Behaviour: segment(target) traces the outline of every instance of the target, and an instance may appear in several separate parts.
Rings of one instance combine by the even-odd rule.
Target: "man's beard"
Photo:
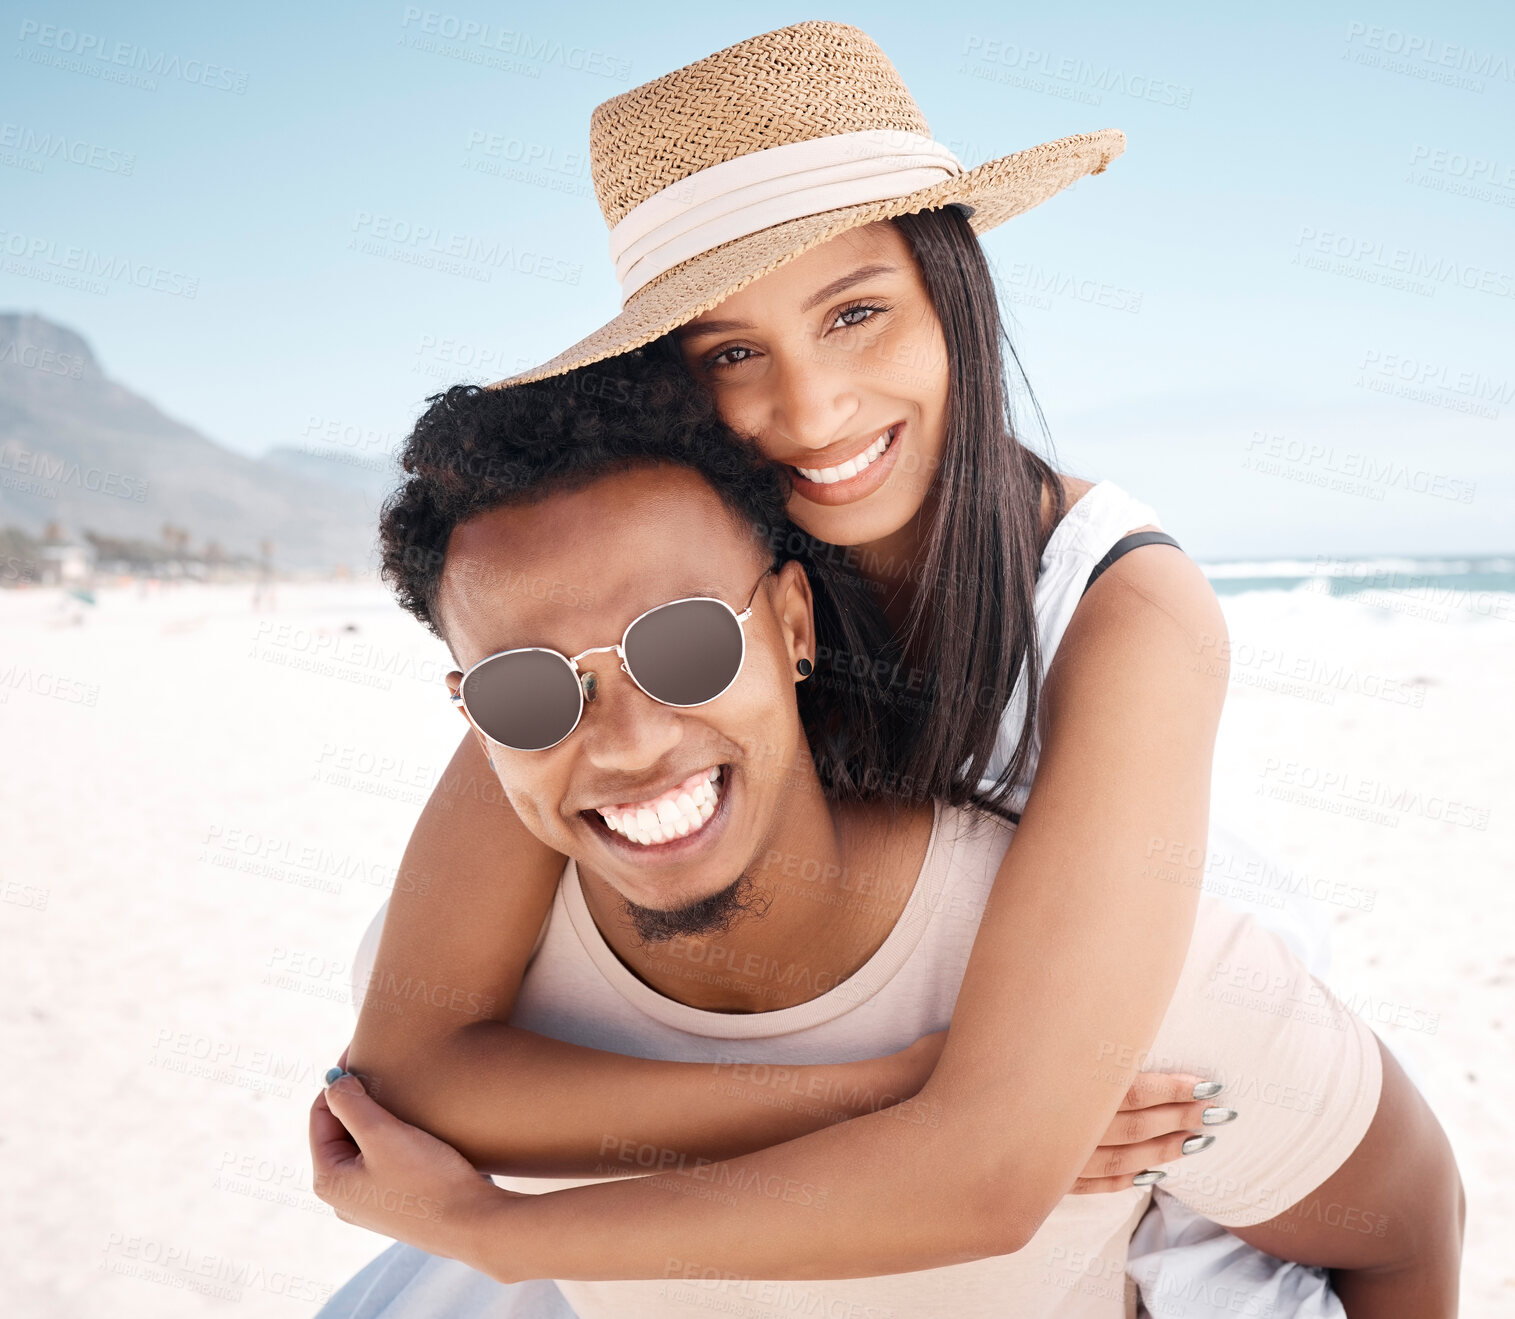
[[[621,906],[640,942],[644,944],[663,943],[677,937],[698,937],[724,933],[740,916],[750,913],[760,918],[766,911],[771,899],[757,893],[752,877],[745,869],[732,883],[721,890],[684,907],[666,910],[643,907],[621,896]]]

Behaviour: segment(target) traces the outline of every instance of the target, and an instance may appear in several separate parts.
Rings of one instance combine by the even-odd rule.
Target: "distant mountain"
[[[274,468],[302,478],[343,487],[362,494],[374,510],[374,520],[377,521],[377,510],[384,497],[400,483],[405,474],[389,455],[345,453],[338,450],[326,451],[277,445],[267,452],[262,461]]]
[[[36,315],[0,312],[0,521],[36,533],[54,519],[75,539],[86,531],[156,540],[165,521],[187,530],[194,546],[214,538],[228,554],[257,554],[264,538],[274,542],[274,561],[282,568],[331,568],[341,563],[358,572],[375,567],[378,503],[398,479],[378,458],[356,467],[320,452],[283,447],[257,459],[237,454],[172,418],[122,384],[106,378],[88,343],[76,332]]]

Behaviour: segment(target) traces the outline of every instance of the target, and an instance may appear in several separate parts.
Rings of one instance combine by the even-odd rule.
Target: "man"
[[[611,403],[584,373],[499,394],[452,391],[409,450],[410,482],[385,511],[385,562],[405,604],[445,637],[461,667],[448,684],[486,747],[509,803],[534,836],[571,858],[511,1012],[510,1025],[591,1049],[725,1067],[720,1080],[753,1107],[824,1103],[827,1096],[774,1081],[825,1061],[880,1058],[946,1026],[1011,825],[989,816],[909,800],[838,803],[823,792],[795,694],[819,652],[811,581],[800,561],[782,559],[781,503],[763,468],[709,421]],[[657,1315],[771,1305],[804,1313],[1125,1315],[1125,1250],[1157,1177],[1108,1195],[1064,1196],[1026,1232],[1012,1225],[1015,1196],[975,1162],[978,1103],[927,1087],[919,1097],[737,1158],[687,1160],[613,1129],[599,1133],[599,1178],[504,1177],[498,1211],[446,1251],[500,1280],[554,1277],[578,1315]],[[1219,1075],[1245,1118],[1191,1163],[1170,1151],[1165,1190],[1273,1255],[1334,1268],[1352,1315],[1379,1313],[1380,1277],[1418,1314],[1453,1313],[1461,1192],[1446,1139],[1391,1055],[1275,938],[1221,905],[1202,897],[1189,956],[1155,1042],[1105,1041],[1090,1074],[1159,1068]],[[385,1155],[398,1122],[364,1096],[334,1089],[326,1101],[364,1152],[362,1167],[316,1143],[317,1182],[339,1206],[362,1180],[414,1162]],[[476,1162],[519,1172],[545,1151]],[[493,1148],[530,1149],[534,1132],[500,1133]],[[403,1212],[370,1223],[409,1240]],[[489,1095],[458,1101],[483,1127]]]

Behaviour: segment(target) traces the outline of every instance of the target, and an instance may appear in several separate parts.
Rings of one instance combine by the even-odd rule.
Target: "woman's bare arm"
[[[648,1060],[574,1045],[507,1024],[534,944],[553,901],[565,859],[529,832],[517,817],[471,732],[464,738],[416,825],[394,885],[366,997],[348,1053],[350,1067],[389,1111],[453,1145],[484,1172],[567,1177],[646,1173],[649,1149],[662,1161],[726,1158],[760,1149],[905,1099],[922,1085],[941,1047],[924,1041],[884,1058],[789,1068],[783,1081],[822,1098],[814,1106],[773,1104],[771,1088],[744,1080],[739,1064],[715,1065]]]
[[[881,1114],[747,1158],[632,1183],[498,1199],[473,1221],[459,1258],[506,1283],[544,1276],[580,1279],[681,1277],[838,1278],[934,1267],[999,1253],[991,1224],[942,1224],[921,1200],[903,1212],[875,1204],[870,1217],[866,1183],[906,1183],[918,1193],[932,1193],[931,1168],[966,1132],[916,1140],[887,1130],[889,1115]],[[1394,1059],[1380,1044],[1383,1082],[1375,1117],[1360,1143],[1336,1172],[1285,1212],[1263,1223],[1229,1229],[1238,1237],[1277,1257],[1332,1269],[1332,1285],[1350,1319],[1452,1319],[1456,1310],[1466,1201],[1450,1143],[1428,1106]],[[834,1214],[854,1219],[836,1232],[829,1229]],[[869,1131],[866,1152],[855,1138]]]
[[[533,946],[553,901],[564,859],[521,826],[472,732],[464,737],[416,823],[391,892],[381,936],[349,1053],[351,1069],[369,1079],[375,1097],[423,1127],[435,1116],[431,1099],[448,1095],[433,1071],[449,1041],[475,1023],[509,1017]]]
[[[1022,819],[997,874],[955,1007],[952,1034],[922,1098],[963,1115],[962,1121],[985,1132],[978,1186],[1009,1221],[1012,1242],[1028,1241],[1060,1199],[1109,1122],[1160,1026],[1185,961],[1196,915],[1208,840],[1212,758],[1228,680],[1225,618],[1199,566],[1175,548],[1155,544],[1130,552],[1102,574],[1074,613],[1047,676],[1043,750]],[[1151,864],[1159,850],[1183,861],[1166,869]]]

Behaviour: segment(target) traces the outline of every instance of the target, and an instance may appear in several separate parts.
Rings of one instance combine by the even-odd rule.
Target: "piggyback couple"
[[[1201,889],[1213,841],[1210,764],[1226,687],[1224,618],[1204,577],[1147,506],[1114,484],[1061,474],[1017,436],[995,289],[978,235],[1106,167],[1124,148],[1115,130],[1060,139],[966,170],[937,142],[884,54],[855,27],[807,22],[748,40],[603,103],[591,121],[591,154],[625,309],[609,324],[531,372],[436,395],[405,443],[403,480],[381,515],[384,573],[400,602],[451,649],[446,695],[469,727],[415,829],[393,893],[361,941],[358,1028],[310,1116],[315,1188],[344,1219],[397,1240],[326,1303],[321,1319],[427,1316],[889,1315],[1016,1316],[1455,1314],[1463,1193],[1447,1137],[1395,1057],[1319,978],[1309,931]]]

